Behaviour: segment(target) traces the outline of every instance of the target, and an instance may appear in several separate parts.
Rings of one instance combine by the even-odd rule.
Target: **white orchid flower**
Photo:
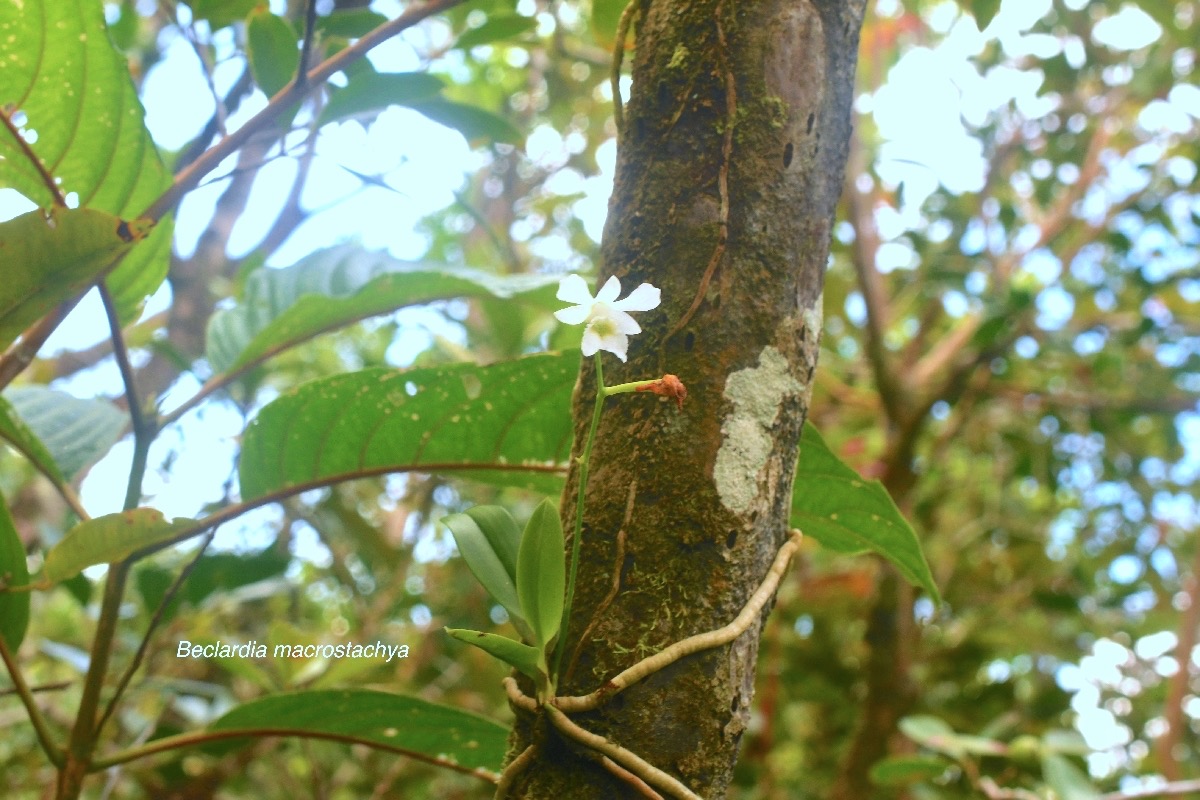
[[[571,274],[561,280],[556,298],[576,305],[555,312],[556,318],[568,325],[586,324],[581,347],[584,356],[592,356],[599,350],[607,350],[626,362],[629,335],[640,333],[641,328],[628,312],[635,311],[646,311],[656,308],[660,302],[660,289],[644,282],[623,299],[618,299],[621,289],[618,277],[610,277],[594,298],[581,276]]]

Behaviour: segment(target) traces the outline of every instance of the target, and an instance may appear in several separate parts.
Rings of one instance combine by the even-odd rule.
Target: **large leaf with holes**
[[[121,436],[127,423],[127,417],[109,401],[98,399],[80,399],[59,391],[39,386],[22,386],[9,388],[3,395],[25,425],[20,428],[13,426],[14,436],[23,439],[24,444],[4,435],[40,465],[48,455],[61,474],[69,480],[104,455]],[[32,434],[34,441],[24,437],[22,428]],[[35,442],[40,442],[44,449],[38,449]]]
[[[348,245],[320,251],[285,269],[260,269],[250,275],[237,307],[215,313],[207,333],[206,354],[213,369],[223,373],[250,365],[321,333],[406,306],[459,297],[488,297],[519,300],[554,309],[557,278],[531,275],[497,276],[469,269],[435,269],[396,259],[383,252],[370,252]]]
[[[0,224],[0,350],[12,343],[24,329],[65,300],[75,295],[97,280],[148,234],[149,227],[145,222],[128,223],[110,214],[89,209],[66,209],[61,207],[29,212]]]
[[[75,526],[46,555],[43,567],[43,579],[50,583],[57,583],[74,576],[89,566],[120,561],[140,551],[171,540],[187,529],[196,526],[193,520],[181,518],[170,522],[156,509],[138,508],[88,520]]]
[[[469,364],[410,370],[371,369],[315,381],[299,386],[267,405],[247,429],[239,466],[242,496],[250,501],[272,493],[370,475],[409,470],[449,473],[552,491],[561,485],[557,467],[568,457],[572,435],[568,410],[579,363],[578,353],[562,355],[540,355],[483,367]]]
[[[80,206],[128,218],[138,216],[172,181],[144,124],[144,114],[124,58],[112,47],[105,28],[103,4],[90,0],[24,0],[0,3],[0,41],[5,42],[3,67],[0,77],[0,187],[13,187],[44,209],[55,205],[55,195],[45,176],[55,180],[61,192]],[[145,296],[155,290],[165,277],[171,225],[161,223],[144,246],[131,251],[108,279],[123,319],[130,319]]]
[[[25,549],[2,496],[0,496],[0,581],[6,586],[26,586],[29,582]],[[27,629],[30,610],[30,592],[0,592],[0,634],[11,653],[18,649]]]
[[[327,738],[384,749],[463,771],[483,770],[498,771],[504,760],[508,729],[489,719],[454,708],[403,695],[361,689],[357,690],[311,691],[271,695],[235,708],[209,726],[208,733],[231,734],[245,730],[248,737],[256,737],[258,732],[268,729],[274,734]],[[217,753],[229,749],[229,744],[216,742],[206,748]]]
[[[836,456],[811,424],[806,424],[802,432],[801,449],[794,489],[791,516],[792,525],[831,550],[847,553],[876,552],[891,561],[909,581],[924,588],[935,601],[940,601],[939,594],[915,533],[883,486],[877,481],[866,481]]]

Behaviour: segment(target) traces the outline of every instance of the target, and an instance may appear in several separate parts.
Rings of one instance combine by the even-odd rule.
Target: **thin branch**
[[[96,726],[97,737],[115,711],[124,692],[143,661],[148,650],[152,635],[187,578],[197,565],[215,536],[215,530],[211,530],[207,535],[194,556],[184,567],[167,590],[154,612],[136,652],[132,660],[122,675]]]
[[[429,764],[472,776],[493,784],[499,780],[499,775],[487,769],[462,766],[451,759],[434,756],[350,735],[289,728],[263,727],[220,731],[200,731],[159,738],[145,745],[123,750],[104,758],[96,759],[91,765],[89,772],[95,772],[160,753],[229,739],[260,739],[270,737],[293,737],[362,745],[375,749],[403,755]]]
[[[176,176],[174,183],[142,213],[142,217],[157,221],[171,211],[183,196],[194,188],[202,178],[215,168],[227,157],[238,150],[257,132],[274,121],[303,97],[309,90],[363,57],[373,48],[431,16],[465,2],[465,0],[431,0],[425,4],[409,6],[397,17],[381,25],[307,72],[303,82],[294,80],[278,92],[258,114],[210,148]]]
[[[802,538],[800,531],[793,530],[788,540],[780,549],[763,581],[734,620],[722,628],[688,637],[641,661],[628,668],[589,695],[555,698],[553,704],[564,711],[577,712],[593,710],[615,694],[686,656],[699,651],[719,647],[731,642],[747,630],[759,616],[774,594],[794,552],[799,548]]]
[[[1156,743],[1156,753],[1161,771],[1168,781],[1178,781],[1183,777],[1180,763],[1175,753],[1182,743],[1188,727],[1184,711],[1192,677],[1192,653],[1195,648],[1200,627],[1200,545],[1197,545],[1190,576],[1183,581],[1183,590],[1190,601],[1189,607],[1180,614],[1175,657],[1179,666],[1177,672],[1169,679],[1167,696],[1164,702],[1163,717],[1168,727]]]
[[[83,298],[87,291],[65,301],[22,333],[20,341],[10,347],[0,359],[0,391],[7,387],[12,381],[31,364],[44,343]]]
[[[84,778],[91,767],[95,744],[96,722],[100,697],[115,637],[121,603],[132,559],[110,564],[103,598],[93,641],[81,699],[68,742],[65,762],[59,776],[58,797],[63,798],[77,798]]]
[[[32,695],[36,689],[31,689],[25,681],[18,664],[9,649],[4,637],[0,635],[0,657],[5,665],[13,683],[13,688],[5,691],[17,694],[21,700],[33,727],[40,746],[53,764],[59,767],[63,762],[63,751],[54,741],[46,722],[36,704]]]
[[[27,690],[30,694],[45,693],[61,691],[71,687],[75,682],[68,680],[42,684],[28,687]],[[21,694],[18,690],[14,688],[0,690],[0,697],[4,697]]]
[[[124,505],[125,510],[135,509],[140,501],[142,481],[145,471],[149,447],[156,434],[155,420],[145,414],[137,391],[134,372],[130,361],[114,299],[105,284],[101,282],[99,290],[109,325],[114,354],[124,386],[134,440],[134,461],[131,467]]]
[[[307,0],[305,16],[305,25],[297,73],[295,81],[298,88],[304,88],[307,78],[307,69],[312,57],[316,28],[317,15],[316,0]]]
[[[185,26],[179,22],[175,5],[161,0],[158,5],[160,12],[167,22],[178,28],[189,45],[200,64],[209,91],[215,104],[214,118],[217,130],[223,135],[227,132],[225,125],[227,114],[227,110],[216,88],[213,76],[213,66],[209,61],[200,42],[197,37],[194,26],[190,24]]]

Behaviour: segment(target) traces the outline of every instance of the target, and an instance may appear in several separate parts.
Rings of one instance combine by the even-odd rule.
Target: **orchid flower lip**
[[[568,325],[586,324],[581,349],[585,356],[590,356],[601,350],[606,350],[618,356],[622,361],[626,361],[629,336],[641,332],[641,327],[628,312],[649,311],[659,306],[661,299],[660,289],[647,283],[642,283],[623,299],[619,299],[621,289],[620,280],[615,276],[610,276],[594,297],[582,277],[573,274],[562,278],[556,297],[573,305],[555,312],[556,318]]]

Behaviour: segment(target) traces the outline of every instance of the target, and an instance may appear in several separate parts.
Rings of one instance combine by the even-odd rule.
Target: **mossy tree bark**
[[[627,365],[605,355],[607,384],[675,373],[690,392],[682,413],[671,402],[648,395],[620,395],[607,400],[592,460],[577,591],[565,662],[574,664],[558,694],[585,694],[644,656],[687,636],[720,627],[734,618],[762,578],[786,535],[799,436],[808,406],[821,326],[821,295],[834,210],[841,189],[849,136],[857,42],[866,0],[635,0],[636,54],[631,95],[621,131],[616,183],[603,246],[602,280],[615,273],[628,291],[644,280],[662,288],[663,306],[639,317],[645,332],[633,338]],[[617,696],[596,711],[575,717],[581,725],[638,754],[708,799],[725,796],[750,710],[760,623],[727,647],[690,656]],[[520,713],[513,735],[514,753],[539,742],[538,758],[516,783],[514,797],[609,798],[637,796],[632,788],[528,714]],[[577,444],[584,439],[595,396],[595,371],[586,360],[574,404]],[[574,469],[563,502],[564,527],[570,532],[577,478]],[[605,603],[616,578],[620,591]]]

